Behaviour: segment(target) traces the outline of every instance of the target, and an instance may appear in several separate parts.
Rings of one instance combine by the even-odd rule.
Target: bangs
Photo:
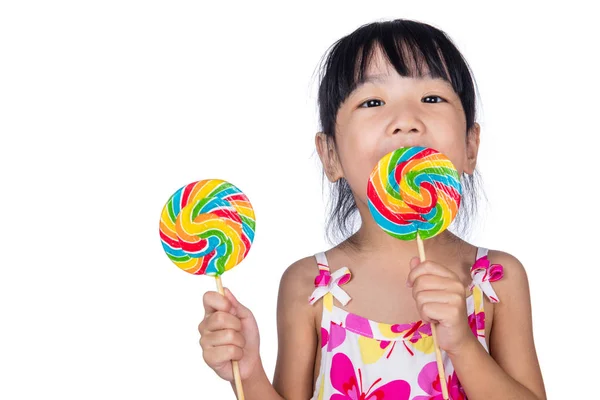
[[[360,28],[350,35],[341,39],[332,46],[321,69],[321,83],[319,89],[319,100],[320,116],[323,131],[332,137],[335,132],[335,119],[339,108],[356,87],[365,81],[365,75],[378,49],[400,76],[413,78],[426,77],[447,81],[461,100],[466,114],[467,126],[468,130],[474,123],[474,85],[468,65],[458,50],[444,32],[428,25],[408,20],[396,20],[369,24]]]
[[[431,41],[425,41],[419,38],[421,43],[414,42],[405,37],[398,37],[391,40],[385,40],[381,42],[374,40],[368,42],[359,50],[355,56],[353,71],[352,75],[343,76],[345,83],[349,88],[350,92],[354,90],[357,86],[364,82],[366,72],[373,61],[373,57],[377,50],[380,50],[383,55],[394,68],[400,76],[415,78],[427,77],[435,79],[440,78],[452,84],[452,81],[448,73],[445,61],[439,48]],[[344,68],[342,69],[347,71],[350,69]]]

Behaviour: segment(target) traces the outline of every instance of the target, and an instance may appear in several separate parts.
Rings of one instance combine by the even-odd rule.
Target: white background
[[[250,197],[257,214],[257,238],[247,259],[222,279],[256,315],[261,333],[263,362],[271,377],[276,357],[275,309],[279,278],[289,263],[328,247],[323,235],[324,201],[313,139],[316,130],[315,71],[321,57],[333,42],[367,22],[400,17],[432,23],[449,33],[472,66],[481,96],[482,143],[479,164],[489,202],[471,239],[476,244],[513,253],[524,263],[530,279],[536,342],[549,399],[593,398],[597,394],[598,348],[596,341],[598,280],[597,241],[598,218],[597,159],[599,100],[596,15],[586,2],[568,1],[559,6],[526,2],[393,2],[277,2],[105,1],[3,2],[0,11],[0,228],[0,399],[185,399],[234,398],[232,390],[203,363],[197,326],[203,316],[202,293],[214,289],[214,280],[180,272],[164,255],[158,235],[159,212],[170,195],[182,185],[204,178],[223,178],[239,186]]]

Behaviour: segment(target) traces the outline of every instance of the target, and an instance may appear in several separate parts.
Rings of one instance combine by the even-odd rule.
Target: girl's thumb
[[[412,269],[416,267],[416,266],[420,264],[420,258],[415,256],[416,257],[411,258],[409,265],[410,265],[410,269]]]
[[[250,310],[243,306],[231,292],[228,288],[224,288],[224,292],[226,297],[231,301],[233,307],[232,308],[230,312],[234,315],[238,316],[240,318],[244,318],[248,317],[251,313]]]

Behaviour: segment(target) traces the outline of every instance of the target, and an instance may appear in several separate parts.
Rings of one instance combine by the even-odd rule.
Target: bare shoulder
[[[309,256],[296,261],[287,268],[282,275],[280,282],[278,298],[278,320],[285,320],[284,313],[288,315],[293,315],[296,320],[302,320],[302,324],[306,324],[307,319],[314,321],[316,316],[316,307],[309,305],[309,298],[314,288],[314,279],[318,272],[318,267],[314,256]]]
[[[282,279],[289,278],[294,278],[307,279],[312,280],[318,271],[316,260],[314,256],[308,256],[298,260],[290,265],[284,272]]]
[[[314,256],[309,256],[296,261],[287,268],[282,275],[280,283],[280,290],[279,297],[292,302],[300,302],[308,305],[308,297],[314,286],[314,279],[318,272],[318,268]]]
[[[500,299],[499,303],[494,304],[494,321],[499,321],[504,317],[514,316],[519,314],[528,319],[531,319],[531,303],[528,278],[525,268],[521,262],[514,256],[506,252],[495,250],[490,250],[488,254],[488,258],[492,264],[500,264],[503,268],[503,277],[493,283],[494,290]]]
[[[505,304],[509,303],[516,297],[522,300],[526,297],[529,302],[529,287],[527,273],[522,263],[514,256],[506,252],[495,250],[490,250],[488,254],[488,258],[492,264],[499,264],[503,266],[503,277],[494,283],[494,288],[500,299],[506,300]],[[497,304],[501,307],[500,303]]]

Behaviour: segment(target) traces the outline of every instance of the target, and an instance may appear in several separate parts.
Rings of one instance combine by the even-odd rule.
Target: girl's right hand
[[[225,296],[213,291],[205,293],[203,300],[206,315],[198,327],[201,336],[200,341],[205,362],[222,378],[230,382],[234,380],[231,360],[236,360],[239,364],[241,379],[246,380],[255,372],[260,364],[259,347],[259,335],[257,323],[251,311],[238,302],[229,290],[224,288]]]

